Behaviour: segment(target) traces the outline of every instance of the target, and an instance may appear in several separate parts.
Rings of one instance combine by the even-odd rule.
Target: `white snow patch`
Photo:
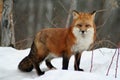
[[[0,80],[120,80],[120,60],[119,58],[118,73],[117,78],[115,78],[115,74],[116,62],[117,57],[116,55],[112,65],[108,76],[106,76],[106,73],[112,57],[115,52],[115,49],[104,48],[100,48],[93,51],[94,55],[93,64],[93,68],[91,73],[90,71],[91,61],[91,57],[92,51],[84,51],[82,55],[81,63],[80,67],[85,70],[83,71],[85,72],[78,71],[74,71],[74,57],[72,56],[69,63],[69,69],[67,70],[62,70],[62,58],[57,58],[52,60],[52,64],[58,69],[56,70],[47,70],[45,74],[41,76],[37,76],[36,71],[34,70],[31,72],[26,73],[24,72],[19,71],[17,67],[18,67],[19,62],[27,55],[29,54],[30,49],[22,50],[18,50],[8,47],[0,47]],[[43,62],[41,66],[40,66],[42,70],[46,70],[47,68],[45,64],[45,62]],[[117,52],[118,54],[118,51]]]

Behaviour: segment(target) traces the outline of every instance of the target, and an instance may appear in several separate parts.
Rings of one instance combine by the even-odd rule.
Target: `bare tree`
[[[13,17],[13,12],[12,14],[13,5],[13,0],[3,0],[3,9],[2,13],[1,26],[1,35],[2,33],[1,38],[1,45],[4,46],[13,46],[14,48],[15,44],[14,30]]]
[[[0,0],[0,23],[1,21],[2,12],[3,4],[3,0]]]

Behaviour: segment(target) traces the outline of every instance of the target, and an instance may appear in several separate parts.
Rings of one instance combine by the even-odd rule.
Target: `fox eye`
[[[87,27],[90,27],[90,25],[88,24],[84,25]]]
[[[82,24],[77,24],[78,27],[82,27]]]

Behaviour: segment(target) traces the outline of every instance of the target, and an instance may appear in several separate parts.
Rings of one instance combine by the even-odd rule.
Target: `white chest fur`
[[[93,28],[89,28],[85,33],[86,34],[82,34],[79,29],[75,27],[74,29],[73,27],[73,33],[76,38],[76,43],[73,45],[71,50],[73,51],[71,52],[79,52],[77,51],[81,52],[88,49],[93,42],[94,33],[94,29]]]

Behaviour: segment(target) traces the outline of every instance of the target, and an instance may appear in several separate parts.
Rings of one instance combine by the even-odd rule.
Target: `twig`
[[[116,54],[117,49],[116,49],[113,56],[112,55],[112,59],[107,71],[106,76],[108,76],[109,72],[113,62],[114,58]]]
[[[99,25],[97,28],[98,29],[104,26],[109,19],[110,17],[107,17],[103,24]],[[110,14],[108,15],[110,16]]]
[[[16,45],[25,41],[30,40],[33,38],[31,37],[18,41],[15,43]]]
[[[100,41],[96,41],[93,45],[93,47],[90,47],[95,49],[96,47],[94,46],[102,44],[103,42],[108,43],[117,48],[118,46],[116,44],[109,40],[98,40]]]
[[[100,10],[95,11],[98,12],[108,11],[108,9],[102,9]]]
[[[46,17],[49,23],[55,27],[57,27],[57,25],[56,25],[52,22],[50,21],[47,15],[46,16]]]
[[[118,46],[114,43],[109,40],[104,40],[102,41],[107,42],[111,44],[112,45],[117,48]]]
[[[105,21],[104,22],[104,23],[98,26],[97,25],[97,29],[98,29],[104,26],[105,24],[109,19],[111,14],[109,14]],[[101,10],[96,11],[98,12],[109,11],[107,10],[109,9],[103,9]]]
[[[65,28],[67,28],[68,27],[70,22],[71,14],[70,14],[73,9],[74,0],[71,0],[71,3],[68,15],[66,22]]]
[[[90,73],[91,71],[92,73],[93,63],[93,59],[94,53],[93,55],[93,51],[92,49],[91,61]]]
[[[61,2],[62,1],[58,0],[59,3],[65,11],[66,13],[70,13],[69,12]]]
[[[101,49],[98,50],[100,51],[102,55],[104,55]]]
[[[115,78],[117,78],[118,65],[119,61],[120,49],[120,42],[118,45],[118,52],[116,64],[115,74]]]
[[[116,64],[115,74],[115,78],[117,78],[117,74],[118,68],[119,56],[120,52],[119,51],[120,48],[118,48],[118,52]]]

